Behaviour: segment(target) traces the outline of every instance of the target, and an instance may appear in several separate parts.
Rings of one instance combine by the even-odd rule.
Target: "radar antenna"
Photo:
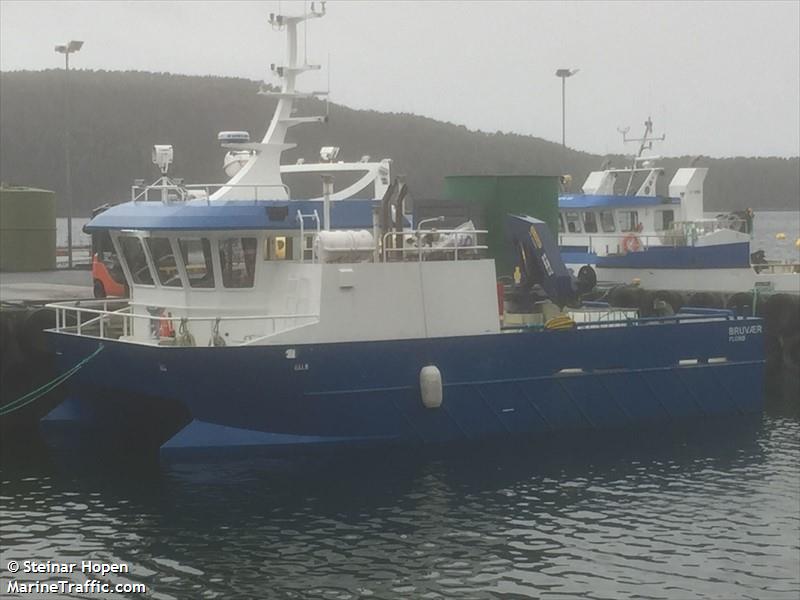
[[[653,123],[650,116],[644,123],[645,128],[643,136],[640,138],[628,138],[626,134],[630,131],[630,127],[618,127],[617,129],[623,136],[623,143],[636,142],[640,142],[640,146],[636,157],[640,157],[645,149],[652,149],[653,141],[664,141],[666,136],[662,134],[660,137],[652,137],[653,131]]]

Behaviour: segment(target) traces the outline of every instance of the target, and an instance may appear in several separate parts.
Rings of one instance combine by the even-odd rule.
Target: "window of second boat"
[[[259,241],[254,237],[232,237],[218,240],[220,262],[223,285],[227,288],[252,288],[254,284],[255,272],[255,260]]]
[[[567,230],[570,233],[580,233],[581,231],[580,214],[576,211],[567,211],[565,215]]]
[[[600,222],[603,232],[608,233],[612,233],[616,231],[614,219],[614,215],[612,210],[601,210],[600,213]]]
[[[584,231],[587,233],[597,233],[598,229],[597,216],[593,211],[585,211],[583,214],[583,219]]]
[[[656,211],[655,216],[655,230],[664,231],[672,229],[674,221],[674,210],[670,209],[665,209]]]
[[[621,232],[636,232],[640,230],[639,226],[638,211],[634,210],[625,210],[621,211],[618,211],[618,219]]]

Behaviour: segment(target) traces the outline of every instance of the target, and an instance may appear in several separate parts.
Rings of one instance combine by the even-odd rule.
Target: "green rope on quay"
[[[49,382],[30,392],[19,398],[4,405],[0,406],[0,416],[4,416],[22,408],[35,401],[57,387],[72,376],[101,352],[105,348],[101,343],[96,350],[67,371],[58,376]]]

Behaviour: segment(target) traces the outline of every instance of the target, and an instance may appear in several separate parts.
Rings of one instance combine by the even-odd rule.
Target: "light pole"
[[[69,83],[69,55],[80,50],[83,44],[82,41],[73,40],[64,45],[59,45],[55,46],[55,52],[65,54],[64,115],[64,138],[65,160],[66,163],[65,174],[67,205],[68,212],[67,217],[68,267],[73,268],[72,243],[72,215],[73,211],[72,202],[71,173],[70,150],[70,106]]]
[[[573,76],[580,70],[578,69],[558,69],[555,74],[556,76],[561,78],[562,82],[562,146],[565,146],[565,84],[566,78]]]

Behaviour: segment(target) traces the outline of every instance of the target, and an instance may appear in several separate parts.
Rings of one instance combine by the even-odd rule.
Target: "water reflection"
[[[46,453],[2,466],[2,559],[96,559],[131,563],[129,579],[146,583],[157,598],[218,597],[354,598],[359,597],[578,597],[601,598],[797,597],[798,582],[798,421],[771,417],[763,419],[736,419],[687,429],[547,440],[540,443],[457,449],[442,453],[395,451],[375,455],[323,456],[301,461],[244,460],[170,464],[153,461],[123,461],[120,457],[75,455],[55,460]]]

